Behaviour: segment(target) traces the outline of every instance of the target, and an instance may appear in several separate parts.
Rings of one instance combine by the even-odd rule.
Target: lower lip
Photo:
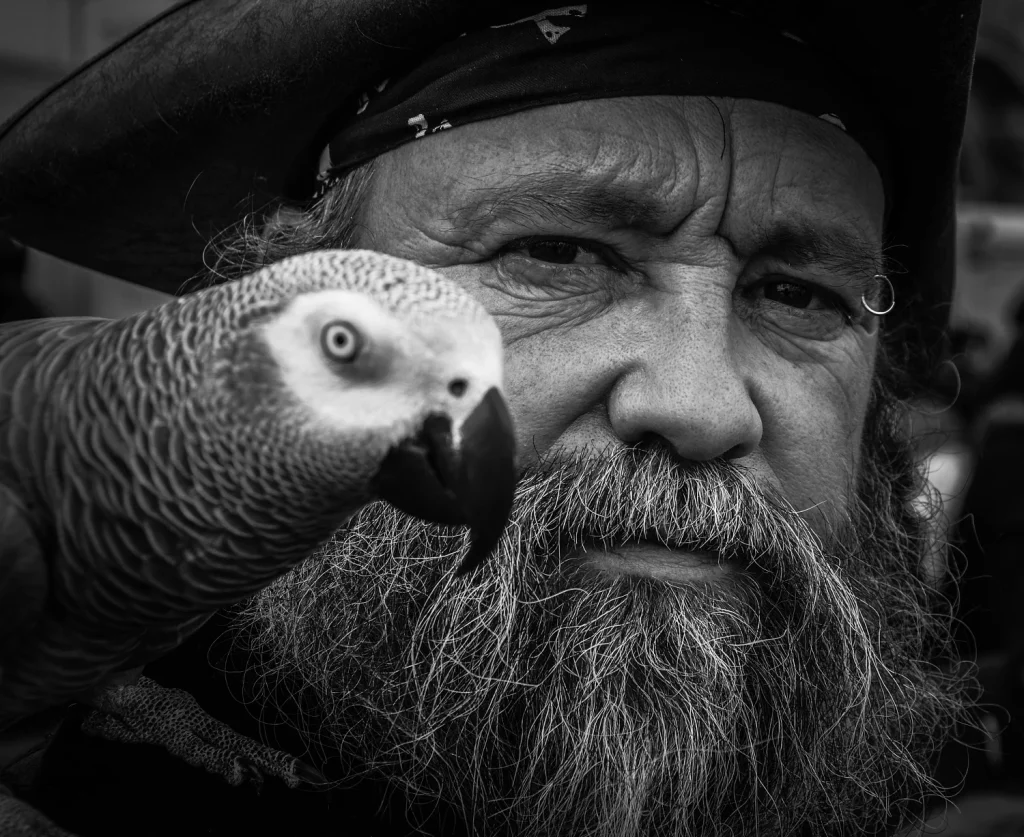
[[[593,569],[606,574],[643,576],[668,581],[712,581],[730,572],[731,568],[728,563],[722,563],[715,554],[670,549],[654,543],[641,542],[624,545],[610,550],[594,547],[583,547],[577,555]]]

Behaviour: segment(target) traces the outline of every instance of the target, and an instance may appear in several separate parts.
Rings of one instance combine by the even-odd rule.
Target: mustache
[[[533,538],[532,557],[543,569],[553,569],[572,553],[589,546],[605,548],[646,540],[674,550],[715,554],[719,559],[772,574],[778,570],[778,555],[821,547],[821,541],[803,517],[771,486],[762,484],[745,468],[722,460],[702,462],[682,461],[663,445],[646,444],[609,448],[600,456],[566,453],[554,455],[524,469],[516,493],[511,520],[498,551],[505,556],[528,545],[522,542],[525,532]]]

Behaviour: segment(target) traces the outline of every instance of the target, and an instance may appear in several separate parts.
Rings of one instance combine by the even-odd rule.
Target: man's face
[[[878,323],[860,304],[881,269],[883,194],[878,174],[858,145],[826,121],[760,102],[654,97],[574,103],[440,132],[380,157],[357,244],[434,267],[478,297],[497,320],[506,341],[506,392],[516,421],[524,475],[511,524],[494,558],[466,581],[450,577],[463,537],[406,518],[389,508],[373,507],[317,557],[255,599],[243,616],[268,681],[315,707],[323,724],[309,734],[418,793],[454,804],[476,827],[509,825],[518,833],[574,835],[784,833],[804,822],[816,833],[862,832],[905,813],[896,800],[915,799],[927,785],[926,760],[948,725],[956,688],[933,674],[925,657],[942,649],[945,635],[919,579],[915,523],[906,503],[909,464],[891,430],[891,405],[875,381]]]
[[[831,123],[775,105],[751,101],[652,97],[585,102],[547,108],[451,130],[383,156],[360,243],[437,269],[479,298],[496,319],[505,337],[507,389],[526,463],[550,451],[577,452],[657,438],[687,461],[734,460],[801,509],[842,510],[852,489],[877,345],[877,319],[866,315],[859,301],[881,269],[883,196],[879,174],[860,147]],[[645,573],[657,566],[672,574],[672,558],[651,554],[608,563],[616,572]]]

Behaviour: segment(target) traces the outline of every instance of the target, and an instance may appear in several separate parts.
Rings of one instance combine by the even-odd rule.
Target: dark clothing
[[[415,831],[404,814],[405,799],[399,792],[389,797],[383,784],[365,781],[353,788],[326,792],[307,789],[290,790],[278,779],[268,778],[259,790],[251,786],[231,787],[222,778],[190,766],[154,746],[120,744],[85,735],[77,728],[81,713],[66,724],[49,749],[37,787],[27,799],[59,825],[82,837],[268,837],[338,835],[357,837],[403,837],[422,834],[444,837],[464,837],[468,833],[451,811],[436,812],[423,823],[424,832]],[[207,662],[223,653],[218,650],[227,620],[219,616],[174,653],[146,669],[147,674],[165,685],[188,689],[208,712],[233,726],[238,731],[258,739],[259,729],[249,710],[233,697],[241,675],[227,675]],[[967,791],[976,786],[991,788],[991,776],[982,781],[984,743],[970,730],[961,731],[970,740],[945,750],[939,778],[953,786],[968,772]],[[300,756],[308,755],[295,735],[273,726],[269,743]],[[330,766],[316,764],[331,777]]]
[[[285,835],[339,835],[397,837],[418,833],[406,822],[404,797],[397,792],[389,801],[384,784],[365,781],[353,788],[333,791],[306,789],[290,790],[277,778],[267,778],[260,789],[251,786],[231,787],[223,778],[192,767],[154,746],[114,743],[83,734],[78,727],[85,710],[77,710],[57,736],[44,759],[41,778],[27,800],[65,828],[82,837],[190,837],[197,834],[224,837],[281,837]],[[174,653],[146,669],[146,674],[162,684],[188,690],[210,714],[230,724],[234,729],[258,740],[261,732],[249,709],[234,698],[241,675],[227,675],[207,661],[223,656],[226,617],[218,616]],[[426,834],[460,837],[466,833],[448,811],[430,817],[425,826]],[[298,736],[275,727],[267,743],[300,756],[307,756]],[[316,765],[331,778],[330,766]],[[241,671],[242,665],[226,667]]]

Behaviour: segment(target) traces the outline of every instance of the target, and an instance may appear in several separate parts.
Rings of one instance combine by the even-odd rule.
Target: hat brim
[[[394,64],[463,32],[486,5],[474,0],[295,0],[280,4],[250,0],[188,0],[170,9],[56,85],[0,128],[0,226],[27,245],[115,276],[172,294],[204,267],[203,254],[209,240],[248,214],[309,193],[320,152],[343,102],[386,75]],[[896,202],[890,221],[891,255],[907,269],[917,296],[914,307],[942,323],[952,287],[957,162],[966,109],[981,0],[735,0],[719,3],[772,19],[772,25],[792,32],[849,66],[876,101],[891,135]]]

